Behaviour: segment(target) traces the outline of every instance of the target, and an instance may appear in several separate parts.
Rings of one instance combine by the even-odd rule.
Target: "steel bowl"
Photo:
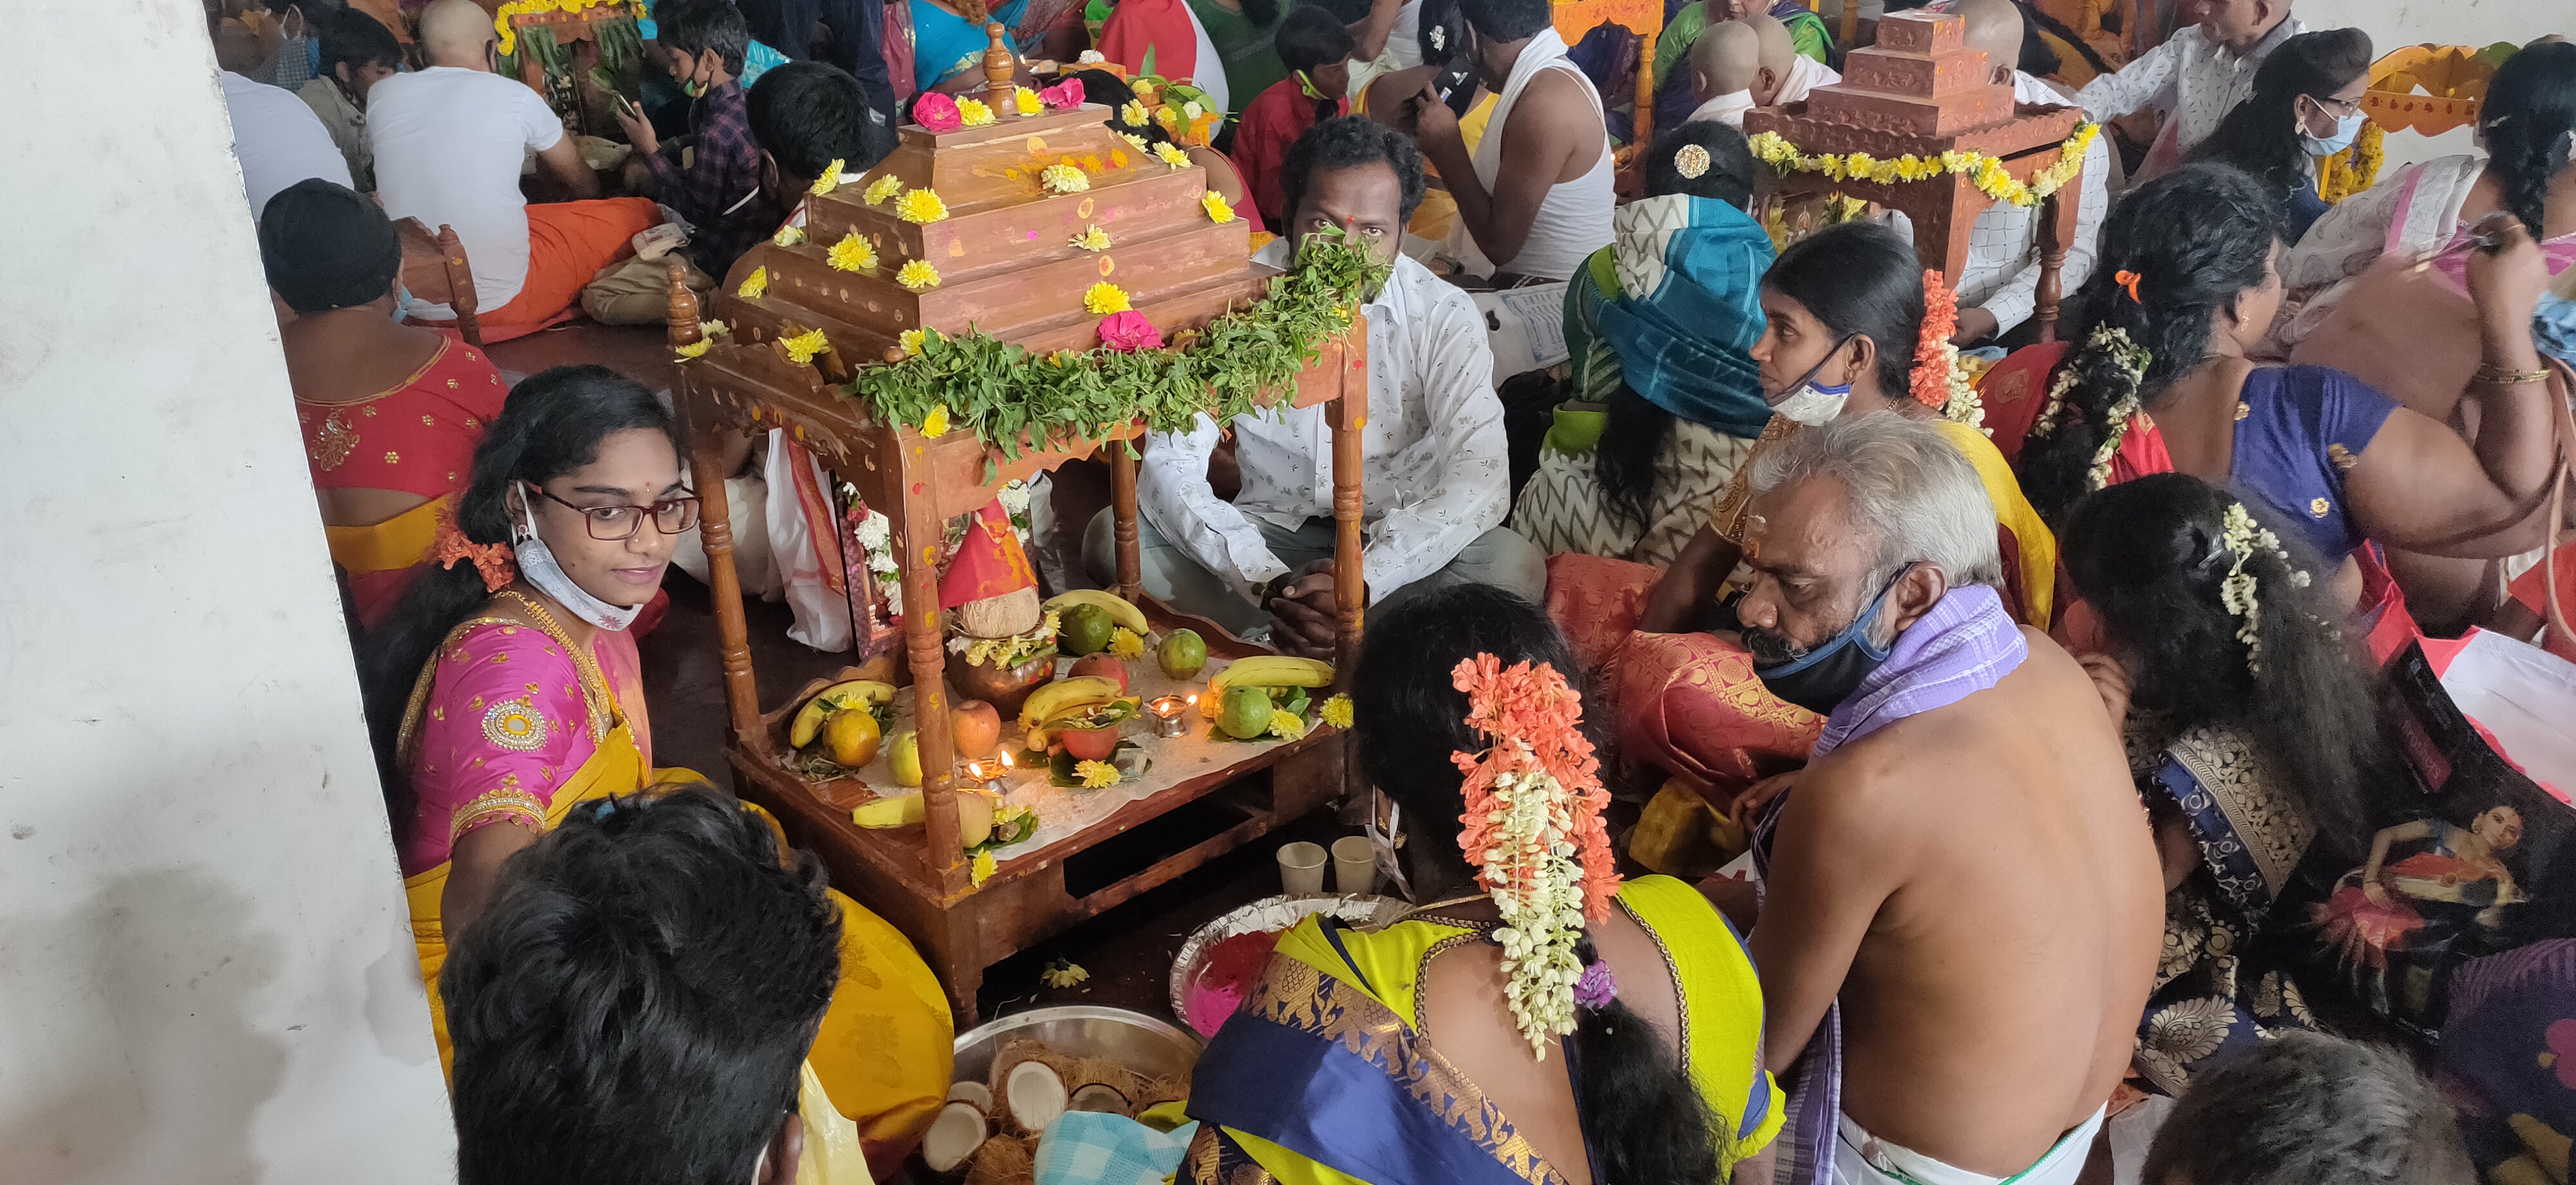
[[[1041,1008],[992,1020],[954,1038],[952,1081],[988,1080],[994,1058],[1009,1040],[1027,1037],[1071,1057],[1097,1057],[1111,1060],[1140,1075],[1187,1081],[1202,1048],[1202,1041],[1181,1028],[1140,1013],[1098,1005],[1061,1005]]]
[[[1284,932],[1312,914],[1329,913],[1363,931],[1376,931],[1402,918],[1413,907],[1399,898],[1369,895],[1312,894],[1275,896],[1248,904],[1206,923],[1188,937],[1177,954],[1167,981],[1171,1012],[1190,1028],[1186,992],[1197,976],[1210,948],[1223,939],[1254,931]]]

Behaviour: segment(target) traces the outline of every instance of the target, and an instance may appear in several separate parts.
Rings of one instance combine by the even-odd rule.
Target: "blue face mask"
[[[2357,111],[2339,120],[2337,130],[2330,138],[2321,140],[2308,134],[2303,123],[2299,134],[2304,152],[2312,156],[2327,156],[2342,152],[2355,142],[2366,116],[2363,112]]]
[[[1887,660],[1893,649],[1874,646],[1867,636],[1896,580],[1892,579],[1847,628],[1803,656],[1773,667],[1755,666],[1755,672],[1767,689],[1783,700],[1819,714],[1829,714]]]

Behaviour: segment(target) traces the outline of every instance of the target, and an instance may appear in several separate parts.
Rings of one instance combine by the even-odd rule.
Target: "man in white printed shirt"
[[[1996,202],[1979,215],[1972,227],[1970,252],[1955,285],[1960,307],[1955,343],[1969,345],[2008,335],[2034,315],[2041,268],[2038,209]],[[2021,10],[2008,0],[1964,0],[1953,9],[1965,20],[1965,45],[1985,51],[1996,82],[2010,82],[2018,104],[2064,106],[2067,99],[2043,82],[2015,68],[2024,31]],[[2080,191],[2076,194],[2074,239],[2061,266],[2060,292],[2072,293],[2085,282],[2094,266],[2101,225],[2107,215],[2110,171],[2109,136],[2101,135],[2088,146]]]
[[[1289,219],[1286,235],[1255,258],[1284,267],[1304,234],[1343,225],[1395,267],[1390,280],[1364,306],[1369,332],[1369,408],[1363,433],[1366,530],[1363,570],[1371,606],[1452,583],[1490,583],[1535,601],[1545,594],[1545,560],[1533,545],[1501,526],[1509,509],[1506,443],[1485,326],[1467,295],[1397,252],[1402,228],[1425,192],[1422,159],[1406,137],[1356,116],[1316,124],[1289,150],[1282,167]],[[1337,603],[1330,567],[1334,538],[1330,433],[1321,406],[1275,418],[1248,416],[1233,421],[1243,490],[1231,503],[1217,497],[1206,475],[1221,429],[1204,415],[1189,432],[1154,435],[1146,450],[1139,479],[1139,538],[1144,589],[1182,612],[1206,615],[1237,634],[1269,627],[1273,645],[1296,654],[1330,651]],[[1086,533],[1085,558],[1095,578],[1114,576],[1113,519],[1103,510]]]
[[[2078,101],[2095,121],[2119,117],[2152,105],[2168,117],[2150,153],[2132,181],[2143,181],[2180,164],[2185,154],[2214,131],[2227,112],[2250,95],[2255,71],[2274,48],[2307,28],[2291,15],[2291,0],[2204,0],[2200,23],[2176,31],[2168,40],[2114,74],[2098,77],[2078,94]]]

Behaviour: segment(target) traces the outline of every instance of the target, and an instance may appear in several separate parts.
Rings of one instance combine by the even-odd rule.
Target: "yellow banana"
[[[1060,613],[1076,604],[1091,604],[1104,610],[1117,625],[1125,627],[1142,637],[1151,632],[1147,618],[1137,606],[1105,590],[1084,589],[1066,592],[1047,601],[1044,606],[1046,610]]]
[[[926,814],[924,794],[913,793],[897,797],[879,799],[853,809],[853,820],[856,826],[871,829],[890,829],[923,824]],[[956,796],[961,844],[970,848],[989,839],[993,831],[996,802],[988,793],[960,789]]]
[[[1072,708],[1109,701],[1119,697],[1120,689],[1115,681],[1104,677],[1086,676],[1066,679],[1041,687],[1025,701],[1019,719],[1023,728],[1036,728],[1043,722],[1062,715]]]
[[[853,822],[859,827],[872,829],[893,828],[921,824],[925,816],[924,795],[916,793],[896,797],[879,799],[856,808],[853,812]]]
[[[1237,686],[1317,688],[1327,686],[1333,681],[1334,671],[1331,664],[1317,660],[1280,656],[1257,656],[1236,661],[1216,673],[1209,679],[1208,692],[1211,697],[1221,697],[1227,688]]]
[[[891,684],[870,680],[849,680],[824,688],[805,703],[792,723],[789,737],[791,748],[801,748],[811,742],[827,718],[835,711],[864,703],[879,704],[891,702],[897,690]]]

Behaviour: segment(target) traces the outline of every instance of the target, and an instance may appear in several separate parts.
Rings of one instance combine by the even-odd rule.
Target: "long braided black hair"
[[[2503,205],[2526,225],[2535,240],[2545,239],[2545,210],[2550,182],[2570,164],[2571,136],[2576,136],[2576,43],[2556,42],[2531,45],[2505,61],[2491,81],[2480,114],[2480,130],[2490,165],[2503,183]]]
[[[2279,237],[2277,200],[2262,183],[2230,165],[2195,164],[2150,181],[2121,200],[2109,214],[2094,270],[2076,297],[2075,349],[2052,378],[2050,405],[2035,420],[2020,456],[2019,476],[2026,496],[2053,527],[2092,486],[2090,475],[2097,453],[2125,432],[2130,418],[2168,382],[2207,361],[2213,317],[2245,290],[2263,287],[2272,273],[2270,255]]]

